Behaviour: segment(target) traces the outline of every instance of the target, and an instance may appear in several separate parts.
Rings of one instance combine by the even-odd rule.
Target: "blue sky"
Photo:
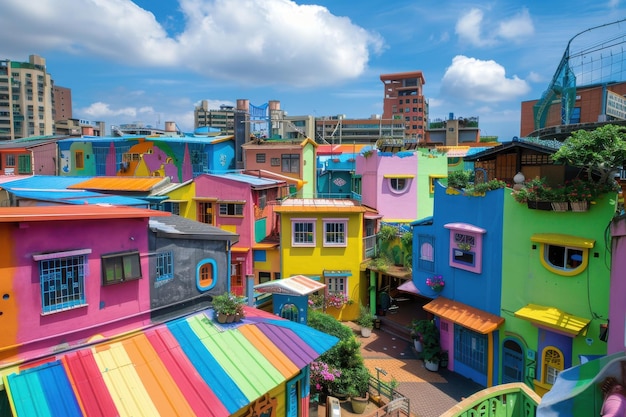
[[[289,115],[333,116],[343,114],[350,118],[365,118],[382,113],[383,87],[379,74],[421,70],[425,78],[424,94],[429,102],[430,119],[445,118],[452,112],[457,117],[479,117],[482,135],[497,135],[503,142],[519,135],[521,101],[539,98],[551,79],[570,39],[583,30],[626,18],[626,6],[620,0],[552,0],[521,2],[515,0],[479,2],[469,1],[398,0],[383,2],[377,0],[297,2],[285,0],[53,0],[3,0],[0,5],[0,58],[26,62],[31,54],[43,56],[56,85],[72,88],[74,118],[106,121],[108,134],[110,126],[138,121],[163,128],[165,121],[175,121],[184,132],[193,130],[193,108],[202,100],[208,100],[212,109],[224,104],[234,105],[237,99],[249,99],[254,106],[278,99]]]

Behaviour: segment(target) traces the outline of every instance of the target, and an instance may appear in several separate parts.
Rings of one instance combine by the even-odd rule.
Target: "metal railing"
[[[369,382],[369,393],[371,398],[379,398],[379,404],[384,404],[378,410],[368,415],[371,416],[402,415],[410,416],[410,400],[406,397],[394,389],[389,383],[382,381],[378,377],[371,376]]]
[[[442,417],[469,417],[479,415],[482,417],[498,417],[502,416],[517,417],[534,417],[536,414],[537,407],[542,398],[537,394],[524,383],[508,383],[487,388],[476,393],[462,401],[442,415]]]

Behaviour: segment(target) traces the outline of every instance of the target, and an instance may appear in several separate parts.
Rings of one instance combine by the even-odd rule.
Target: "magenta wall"
[[[612,243],[611,270],[610,296],[609,307],[609,337],[607,347],[607,354],[611,354],[624,351],[626,346],[625,335],[626,317],[626,306],[624,302],[624,294],[626,294],[626,218],[620,218],[613,221],[611,225]]]
[[[216,206],[215,211],[216,226],[235,233],[239,234],[239,242],[233,247],[240,248],[252,248],[254,241],[254,207],[251,188],[250,184],[244,182],[236,181],[215,175],[200,175],[194,180],[196,184],[196,196],[206,198],[217,198],[218,200],[233,201],[245,201],[243,217],[223,217],[219,215],[219,210]],[[233,260],[243,262],[242,268],[245,274],[253,274],[252,251],[251,249],[246,253],[233,253]]]
[[[49,350],[52,346],[62,343],[71,345],[82,342],[95,335],[108,336],[149,323],[149,275],[147,242],[148,218],[142,219],[117,219],[35,222],[21,223],[19,227],[14,224],[2,224],[3,231],[0,235],[13,234],[13,248],[7,248],[15,254],[12,267],[3,270],[15,272],[10,276],[2,275],[1,291],[14,298],[15,315],[2,315],[0,329],[5,325],[12,327],[16,324],[2,320],[17,321],[17,335],[14,340],[3,339],[2,346],[14,344],[20,345],[20,358]],[[91,248],[91,253],[87,254],[88,264],[85,281],[85,297],[87,305],[65,311],[42,315],[41,291],[38,262],[32,259],[34,254],[68,251]],[[138,249],[141,257],[142,279],[102,287],[100,255],[108,253],[119,252]]]

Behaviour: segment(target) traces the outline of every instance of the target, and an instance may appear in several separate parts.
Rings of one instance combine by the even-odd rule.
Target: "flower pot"
[[[547,201],[542,201],[528,200],[527,202],[527,206],[529,209],[533,209],[551,211],[553,210],[551,202]]]
[[[218,312],[216,316],[217,322],[221,324],[222,324],[226,323],[227,319],[227,315],[222,313],[220,313]]]
[[[235,319],[235,314],[228,314],[226,317],[226,323],[233,323]]]
[[[589,207],[589,202],[584,200],[582,201],[574,201],[570,202],[571,210],[575,212],[581,212],[588,211]]]
[[[361,332],[361,336],[365,338],[369,338],[371,336],[372,330],[371,328],[363,327],[362,326],[360,330]]]
[[[551,204],[553,211],[561,211],[559,212],[568,211],[569,209],[569,203],[567,202],[551,202]]]
[[[417,352],[420,353],[423,351],[423,346],[422,342],[418,339],[414,339],[414,347]]]
[[[424,365],[427,370],[434,372],[438,371],[439,367],[439,361],[424,361]]]
[[[365,411],[367,407],[369,400],[369,393],[365,393],[365,397],[351,397],[351,404],[353,413],[358,414],[363,414]]]

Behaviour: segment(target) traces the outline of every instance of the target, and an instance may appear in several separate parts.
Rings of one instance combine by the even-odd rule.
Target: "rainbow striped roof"
[[[260,310],[246,307],[246,318],[238,323],[221,325],[212,320],[213,310],[207,310],[162,324],[126,337],[99,343],[79,350],[64,353],[4,377],[4,382],[14,416],[159,416],[229,416],[296,375],[305,367],[337,343],[338,339],[304,325],[282,319]]]

